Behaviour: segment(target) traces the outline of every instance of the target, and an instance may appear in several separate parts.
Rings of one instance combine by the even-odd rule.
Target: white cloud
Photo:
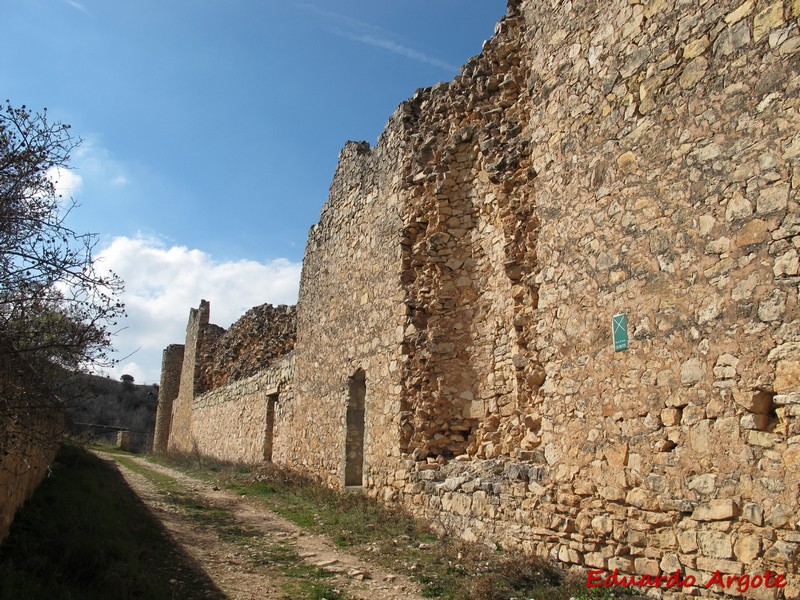
[[[81,187],[83,183],[82,177],[73,171],[62,167],[52,167],[47,172],[48,177],[54,183],[56,194],[64,198],[68,198],[74,196]]]
[[[251,307],[268,302],[275,304],[295,304],[298,293],[301,265],[282,258],[265,263],[248,260],[219,262],[206,252],[181,246],[168,246],[158,239],[140,236],[135,238],[117,237],[98,256],[100,270],[111,269],[125,281],[126,289],[124,299],[128,315],[114,341],[119,358],[126,357],[111,373],[116,379],[123,373],[131,373],[138,382],[157,383],[160,376],[161,352],[168,344],[184,342],[186,326],[190,308],[197,307],[201,298],[211,301],[211,322],[226,328]]]
[[[397,35],[380,27],[367,23],[358,19],[337,13],[311,4],[301,3],[298,7],[313,13],[329,22],[329,31],[338,36],[360,43],[383,49],[398,55],[454,73],[458,71],[458,67],[447,62],[419,51],[397,40]]]
[[[125,166],[112,156],[111,152],[102,146],[96,136],[91,136],[83,139],[81,144],[73,153],[73,163],[78,170],[85,175],[90,184],[94,183],[94,187],[103,186],[122,187],[130,183]]]
[[[459,68],[437,58],[432,57],[414,49],[392,41],[388,39],[377,37],[367,34],[350,33],[341,31],[333,31],[336,33],[348,39],[387,50],[393,53],[452,72],[456,72]]]
[[[74,0],[65,0],[65,3],[79,11],[89,16],[92,16],[89,12],[83,5],[78,2]]]

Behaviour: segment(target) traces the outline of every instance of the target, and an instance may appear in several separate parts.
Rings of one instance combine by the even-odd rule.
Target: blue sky
[[[452,78],[469,57],[478,53],[505,11],[505,0],[304,1],[282,0],[1,0],[0,13],[4,34],[0,38],[2,98],[37,109],[47,107],[51,118],[68,123],[84,141],[71,160],[73,170],[60,176],[59,185],[81,205],[70,217],[76,230],[99,233],[101,257],[127,280],[128,319],[116,342],[122,357],[140,348],[112,373],[130,372],[140,381],[157,382],[161,347],[182,340],[189,308],[204,298],[212,301],[212,320],[226,327],[249,307],[263,302],[294,303],[307,231],[318,219],[342,145],[349,139],[375,142],[395,107],[418,89]]]

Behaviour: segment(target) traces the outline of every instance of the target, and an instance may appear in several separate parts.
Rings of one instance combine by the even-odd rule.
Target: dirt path
[[[235,522],[235,526],[257,534],[250,544],[224,535],[214,527],[199,525],[196,519],[180,508],[144,476],[121,465],[109,454],[98,453],[102,458],[115,464],[130,486],[171,534],[175,540],[201,567],[228,598],[236,600],[279,599],[288,597],[274,566],[264,560],[264,547],[288,548],[299,556],[310,566],[323,568],[333,575],[323,581],[328,587],[340,591],[343,596],[355,600],[401,600],[421,598],[418,587],[405,577],[337,548],[326,536],[311,534],[251,500],[166,467],[154,464],[137,457],[125,457],[148,469],[172,477],[179,487],[199,499],[205,505],[226,511]]]

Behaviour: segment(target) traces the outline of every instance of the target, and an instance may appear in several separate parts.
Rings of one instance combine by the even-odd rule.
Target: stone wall
[[[161,376],[160,381],[153,446],[153,451],[157,453],[163,453],[167,452],[172,420],[173,404],[178,395],[183,364],[184,352],[185,347],[180,344],[172,344],[163,350]]]
[[[256,463],[271,459],[275,447],[281,448],[293,434],[286,426],[286,414],[293,398],[291,383],[294,367],[294,356],[290,353],[275,362],[268,368],[250,377],[204,393],[195,398],[192,406],[193,416],[192,433],[196,451],[205,456],[224,461],[250,463]]]
[[[164,351],[161,397],[157,414],[156,445],[174,453],[200,453],[221,460],[256,462],[271,456],[272,438],[265,433],[266,419],[281,415],[285,402],[275,405],[279,393],[287,400],[291,398],[290,383],[294,362],[291,352],[294,346],[296,323],[294,306],[264,304],[250,310],[227,330],[210,322],[210,302],[201,299],[199,307],[190,311],[185,345],[171,345]]]
[[[196,441],[192,433],[193,417],[192,407],[195,395],[201,390],[200,383],[200,375],[202,367],[201,359],[204,355],[204,350],[208,345],[204,343],[205,332],[209,330],[210,304],[205,300],[201,300],[200,306],[196,309],[191,309],[186,331],[186,338],[181,369],[178,393],[172,404],[171,426],[167,448],[169,452],[185,454],[196,452]],[[157,421],[161,418],[157,413]]]
[[[62,409],[54,405],[49,408],[40,410],[33,414],[5,419],[0,424],[0,543],[6,537],[16,512],[33,493],[47,473],[60,445],[64,430],[64,415]],[[25,415],[22,410],[17,415]]]
[[[359,415],[359,422],[350,422],[350,430],[360,431],[367,469],[362,471],[362,481],[373,485],[370,469],[393,469],[401,451],[397,434],[400,426],[401,382],[400,346],[406,311],[398,275],[402,259],[397,237],[402,225],[399,192],[405,184],[401,175],[390,169],[402,159],[402,140],[388,129],[374,151],[368,144],[350,142],[343,148],[327,204],[323,207],[320,222],[310,231],[303,266],[298,306],[298,330],[295,383],[296,405],[290,424],[293,435],[286,453],[277,454],[275,459],[303,470],[334,485],[344,485],[346,467],[348,406],[352,415],[357,410],[353,379],[362,372],[368,398],[374,398]],[[358,448],[350,448],[350,457],[359,456]]]
[[[375,149],[350,143],[345,149],[320,223],[309,236],[298,312],[297,403],[304,407],[295,451],[283,460],[334,481],[341,480],[345,457],[347,378],[360,368],[367,374],[365,484],[372,494],[402,502],[467,539],[499,540],[574,564],[642,573],[683,569],[706,579],[715,569],[735,573],[765,567],[796,572],[798,545],[798,267],[798,31],[794,4],[717,3],[712,6],[662,1],[642,5],[625,1],[602,6],[527,2],[513,7],[495,36],[453,82],[420,92],[393,116]],[[629,319],[630,349],[615,353],[611,337],[612,316],[622,313]]]
[[[797,577],[800,552],[800,312],[798,302],[800,231],[799,2],[795,1],[610,0],[603,3],[512,1],[494,36],[452,82],[419,91],[393,114],[375,147],[350,141],[345,147],[319,222],[309,233],[301,283],[291,396],[281,407],[271,458],[336,485],[362,485],[366,493],[403,505],[463,538],[515,546],[574,565],[642,574],[682,570],[705,582],[715,570],[736,575],[770,569],[791,574],[785,597],[800,596]],[[253,379],[241,389],[220,388],[222,403],[196,407],[193,425],[210,452],[256,461],[266,435],[255,431],[246,451],[211,448],[234,413],[258,423],[265,413],[263,394]],[[611,320],[618,314],[627,317],[628,348],[615,352]]]

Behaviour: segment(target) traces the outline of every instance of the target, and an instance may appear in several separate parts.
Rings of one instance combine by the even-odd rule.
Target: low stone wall
[[[291,379],[294,369],[294,354],[288,354],[267,369],[245,379],[239,380],[196,397],[192,405],[193,419],[192,438],[195,450],[201,455],[224,461],[254,463],[270,460],[276,434],[280,429],[284,404],[289,400],[289,390],[286,383]]]
[[[5,538],[18,508],[31,496],[46,474],[58,450],[64,430],[64,417],[61,411],[54,409],[27,419],[23,422],[12,419],[0,425],[0,542]]]

